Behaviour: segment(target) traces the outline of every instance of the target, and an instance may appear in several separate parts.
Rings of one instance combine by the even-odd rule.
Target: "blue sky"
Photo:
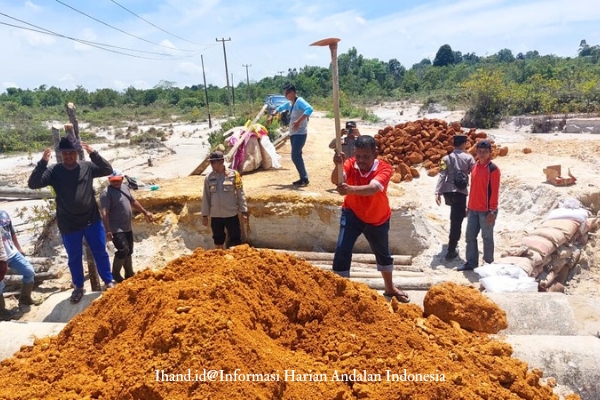
[[[236,83],[246,80],[246,69],[241,65],[250,64],[248,71],[251,81],[308,65],[328,66],[331,57],[328,49],[308,46],[312,42],[329,37],[340,37],[338,55],[353,47],[365,57],[387,61],[396,57],[407,69],[425,57],[433,59],[440,46],[448,43],[454,51],[473,52],[481,56],[493,54],[506,47],[515,53],[536,50],[543,54],[575,57],[581,39],[586,39],[589,45],[600,44],[600,8],[597,0],[456,0],[452,1],[336,0],[274,1],[248,0],[0,0],[0,13],[67,36],[151,53],[115,50],[161,60],[140,59],[112,53],[69,40],[0,24],[0,92],[7,87],[36,88],[43,84],[68,89],[81,85],[90,90],[106,87],[121,90],[131,86],[142,89],[151,88],[163,80],[174,82],[179,87],[202,83],[201,53],[204,58],[207,83],[222,86],[226,85],[222,44],[214,39],[231,38],[226,44],[229,71]],[[61,2],[151,43],[146,42],[112,29],[65,6]],[[158,29],[124,10],[118,3],[164,30]],[[1,14],[0,23],[25,25]]]

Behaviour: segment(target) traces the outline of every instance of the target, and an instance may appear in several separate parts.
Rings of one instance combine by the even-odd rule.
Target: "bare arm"
[[[108,217],[109,213],[108,208],[101,207],[100,210],[101,216],[104,226],[107,238],[111,240],[112,240],[112,233],[110,229],[109,221]]]
[[[20,243],[16,234],[14,233],[11,234],[12,240],[13,242],[18,251],[22,254],[24,254],[24,252],[21,247]]]
[[[131,202],[132,205],[135,209],[143,214],[147,222],[151,223],[153,220],[153,214],[147,211],[139,202],[139,201],[134,199],[132,203]]]
[[[376,183],[372,182],[367,185],[354,186],[348,185],[345,183],[339,184],[337,188],[338,193],[342,195],[351,194],[361,196],[371,196],[380,191],[380,187]]]

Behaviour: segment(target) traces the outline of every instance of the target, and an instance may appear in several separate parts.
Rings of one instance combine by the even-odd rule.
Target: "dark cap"
[[[486,149],[491,151],[492,148],[491,143],[489,140],[482,140],[478,142],[476,146],[477,149]]]
[[[209,157],[209,161],[217,161],[224,160],[224,157],[223,152],[219,151],[214,151],[210,153]]]
[[[457,147],[467,142],[467,136],[465,135],[458,134],[453,137],[453,144],[456,148]]]
[[[66,137],[62,137],[59,143],[58,149],[61,151],[77,151],[77,150],[73,142]]]
[[[347,121],[345,125],[345,128],[348,129],[353,129],[357,127],[355,126],[357,126],[355,121]]]

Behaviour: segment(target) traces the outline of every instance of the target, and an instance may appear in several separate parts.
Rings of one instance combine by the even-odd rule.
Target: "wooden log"
[[[53,260],[49,257],[35,257],[31,256],[33,257],[26,257],[32,265],[33,264],[48,265],[52,265]]]
[[[428,290],[434,283],[430,279],[416,278],[402,278],[398,279],[394,279],[394,285],[404,290]],[[352,275],[349,279],[354,282],[361,283],[365,284],[371,288],[377,290],[384,290],[384,284],[383,279],[365,278],[353,278]]]
[[[299,251],[276,249],[271,249],[272,251],[293,255],[300,258],[303,258],[308,261],[333,261],[334,253],[316,252],[311,252]],[[376,264],[375,256],[372,254],[353,254],[352,259],[354,262],[370,264]],[[393,255],[394,263],[400,265],[412,265],[412,256],[400,255]]]
[[[371,272],[376,271],[376,264],[371,264],[359,263],[351,262],[351,271],[355,271],[362,270]],[[407,272],[420,273],[424,271],[421,267],[409,265],[394,265],[394,271],[402,271]],[[306,260],[311,264],[320,267],[322,266],[325,269],[331,269],[332,266],[332,262],[324,261],[312,261]]]
[[[78,121],[76,115],[76,109],[73,103],[69,102],[66,107],[66,112],[69,118],[70,124],[65,124],[65,130],[67,137],[75,143],[78,150],[80,160],[85,160],[85,153],[81,145],[81,141],[79,131]]]
[[[288,138],[289,138],[289,130],[288,132],[284,134],[280,137],[276,139],[273,143],[274,146],[276,150],[277,150],[283,146]]]
[[[46,189],[36,189],[34,190],[25,188],[17,187],[9,187],[5,186],[0,188],[0,197],[20,198],[27,199],[40,199],[51,198],[52,194],[50,190]]]
[[[92,291],[101,291],[100,280],[97,272],[97,268],[90,247],[84,239],[84,250],[86,257],[88,268],[89,277]]]
[[[351,278],[375,278],[373,279],[381,278],[381,273],[373,269],[362,269],[352,268],[350,275]],[[421,278],[426,278],[425,274],[421,272],[405,271],[394,271],[393,276],[396,277]],[[312,265],[320,269],[331,271],[331,265],[313,264]]]
[[[48,265],[43,265],[31,263],[32,266],[36,274],[48,272],[48,269],[51,267]],[[6,271],[6,275],[20,275],[13,269],[9,268],[7,272]]]
[[[53,279],[58,279],[64,274],[60,271],[57,272],[44,272],[36,274],[34,278],[34,282],[37,283],[42,282],[46,280]],[[10,275],[6,274],[4,279],[5,285],[17,285],[22,283],[22,275]]]
[[[58,149],[60,140],[60,133],[58,128],[52,127],[51,129],[54,146],[55,152],[56,162],[58,163],[62,163],[62,157],[61,153]]]

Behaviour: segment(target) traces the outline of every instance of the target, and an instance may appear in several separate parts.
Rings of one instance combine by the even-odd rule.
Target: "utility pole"
[[[235,101],[234,84],[234,76],[232,72],[231,75],[231,90],[232,102],[233,108],[235,105]]]
[[[247,89],[248,95],[247,93],[248,99],[251,103],[251,104],[253,103],[251,98],[250,95],[250,90],[249,79],[248,68],[252,66],[251,64],[249,65],[242,64],[242,66],[246,68],[247,84]]]
[[[284,75],[282,74],[286,71],[278,71],[279,75],[282,76]]]
[[[206,81],[204,65],[203,60],[203,55],[201,55],[201,59],[203,74],[204,87],[206,104],[207,112],[208,116],[209,128],[212,128],[211,116],[210,114],[209,103],[207,86]]]
[[[223,46],[224,58],[226,74],[227,90],[230,106],[230,112],[232,116],[233,114],[233,101],[229,92],[229,77],[227,61],[226,54],[225,42],[227,41],[231,41],[231,38],[228,38],[227,40],[223,38],[219,40],[217,37],[216,42],[221,41]]]

